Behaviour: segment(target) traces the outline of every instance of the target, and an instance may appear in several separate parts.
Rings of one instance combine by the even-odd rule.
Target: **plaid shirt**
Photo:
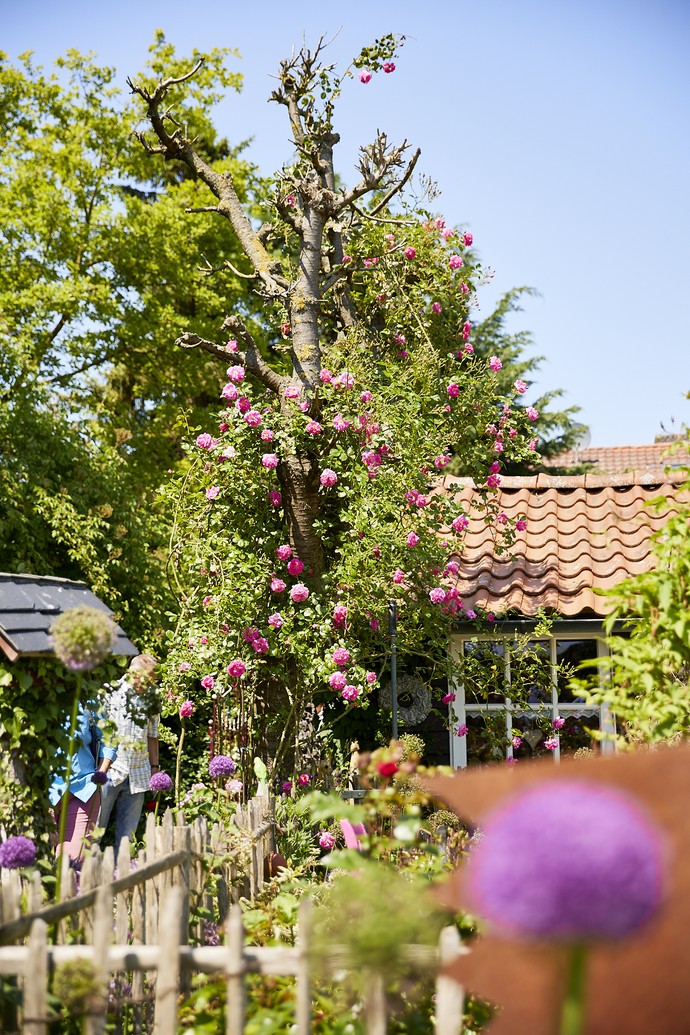
[[[109,770],[109,778],[113,785],[118,785],[129,777],[131,793],[136,793],[148,790],[151,776],[151,767],[148,750],[148,737],[158,738],[159,716],[146,716],[139,696],[123,677],[112,691],[106,698],[105,711],[106,717],[116,725],[115,740],[117,755]]]

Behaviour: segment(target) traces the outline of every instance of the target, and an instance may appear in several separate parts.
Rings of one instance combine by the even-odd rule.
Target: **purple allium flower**
[[[24,836],[19,835],[8,838],[4,843],[0,844],[0,868],[15,869],[32,865],[36,858],[36,846],[32,840]]]
[[[209,764],[209,773],[212,778],[229,776],[235,771],[236,767],[234,760],[230,757],[225,755],[216,755],[211,760]]]
[[[65,611],[55,619],[50,628],[54,652],[65,666],[74,671],[91,671],[101,664],[114,645],[117,627],[106,613],[96,608],[85,606],[80,606]]]
[[[149,784],[149,788],[152,792],[157,793],[170,790],[173,786],[173,782],[170,776],[166,772],[161,771],[152,774]]]
[[[577,941],[625,936],[649,920],[660,904],[663,890],[664,848],[661,832],[635,801],[620,791],[585,781],[567,780],[545,782],[516,796],[488,816],[482,827],[483,835],[468,863],[468,890],[474,907],[507,934],[529,938]]]

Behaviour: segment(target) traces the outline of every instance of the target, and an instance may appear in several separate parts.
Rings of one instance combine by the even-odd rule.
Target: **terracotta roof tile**
[[[690,458],[684,440],[679,441],[661,442],[639,446],[589,447],[578,450],[572,450],[551,458],[543,458],[542,462],[546,466],[566,467],[585,464],[606,474],[620,474],[643,471],[662,471],[667,467],[677,467],[690,464]]]
[[[663,476],[658,472],[636,472],[632,475],[555,477],[542,474],[528,477],[504,477],[498,492],[499,507],[512,519],[523,516],[528,524],[509,551],[498,553],[494,528],[485,524],[483,511],[471,505],[479,499],[470,479],[446,477],[441,486],[470,517],[461,552],[453,557],[459,564],[457,588],[467,607],[479,607],[504,614],[510,611],[533,617],[539,608],[553,608],[566,617],[590,612],[603,617],[611,605],[595,591],[613,587],[628,576],[649,570],[654,562],[651,550],[651,536],[675,510],[683,475],[674,471]],[[657,498],[665,501],[661,512],[647,505]]]

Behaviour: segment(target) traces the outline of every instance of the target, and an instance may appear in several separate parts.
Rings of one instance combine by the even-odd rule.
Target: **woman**
[[[56,774],[49,790],[50,801],[53,806],[58,838],[56,856],[67,853],[72,864],[78,868],[81,864],[84,848],[96,824],[101,802],[100,785],[107,781],[107,770],[117,753],[117,749],[104,745],[96,715],[80,702],[78,708],[71,768],[67,787],[67,773]],[[66,816],[62,833],[62,809],[66,807]]]

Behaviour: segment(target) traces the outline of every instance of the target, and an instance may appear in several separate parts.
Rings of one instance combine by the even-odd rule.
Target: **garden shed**
[[[86,606],[98,609],[110,616],[114,613],[82,582],[48,576],[0,573],[0,649],[11,663],[21,657],[53,654],[50,639],[50,626],[61,613],[79,606]],[[134,656],[140,652],[120,627],[116,625],[116,639],[112,654],[124,656]]]
[[[587,728],[610,732],[615,728],[606,706],[592,707],[570,693],[561,666],[599,658],[608,650],[602,638],[602,623],[612,604],[597,591],[611,589],[628,577],[650,570],[655,561],[651,539],[675,511],[680,485],[688,476],[680,471],[661,467],[661,460],[643,470],[559,477],[542,474],[526,477],[503,477],[497,495],[499,513],[526,522],[513,547],[502,554],[496,550],[496,526],[486,523],[475,486],[469,479],[445,477],[443,487],[470,519],[462,551],[453,558],[458,564],[457,588],[466,609],[489,612],[495,617],[490,633],[478,633],[476,622],[466,621],[455,624],[450,647],[456,656],[475,651],[493,678],[489,695],[474,695],[461,685],[456,687],[450,742],[450,761],[456,768],[487,759],[481,735],[490,714],[497,723],[505,722],[505,757],[513,757],[510,732],[516,728],[522,732],[521,758],[540,752],[543,742],[532,721],[537,712],[567,720],[553,757],[558,759],[561,743],[566,750],[589,745]],[[550,635],[534,641],[551,673],[550,692],[539,691],[522,712],[511,706],[510,679],[520,661],[509,648],[516,633],[534,630],[541,609],[555,616]],[[601,750],[612,750],[612,743],[603,741]]]

